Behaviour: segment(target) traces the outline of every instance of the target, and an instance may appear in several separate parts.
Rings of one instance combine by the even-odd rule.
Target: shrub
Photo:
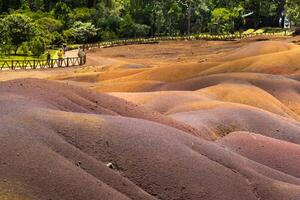
[[[265,32],[267,30],[263,29],[259,29],[254,32],[256,34],[261,34]]]
[[[146,25],[142,24],[134,24],[134,27],[135,37],[143,37],[148,35],[150,30],[150,27]]]
[[[69,43],[74,43],[75,41],[75,37],[74,33],[72,29],[67,29],[69,30],[65,30],[63,33],[64,40],[68,42]]]
[[[234,32],[235,26],[235,24],[242,24],[243,22],[242,18],[242,14],[244,10],[243,7],[239,6],[237,7],[232,8],[234,9],[224,8],[218,8],[214,9],[211,13],[212,17],[211,22],[213,25],[214,23],[218,24],[218,32],[221,33],[230,33]]]
[[[8,40],[7,44],[9,42],[14,48],[15,55],[16,54],[19,47],[25,42],[29,41],[34,37],[37,35],[37,29],[35,25],[32,22],[30,18],[24,15],[20,14],[11,14],[4,18],[3,21],[4,26],[7,32]]]
[[[245,31],[241,34],[248,35],[252,34],[256,31],[254,29],[249,29]]]
[[[63,27],[63,25],[61,21],[59,20],[57,20],[53,18],[48,17],[44,17],[42,18],[37,20],[35,23],[42,28],[47,31],[51,33],[57,31],[61,31]]]
[[[101,31],[99,35],[102,40],[106,40],[117,39],[118,37],[118,36],[115,32],[109,31]]]
[[[30,51],[29,44],[26,42],[24,42],[20,48],[20,49],[22,52],[22,53],[25,57],[30,55]]]
[[[97,10],[93,8],[92,9],[86,8],[78,8],[74,9],[74,10],[70,16],[71,16],[72,20],[72,21],[76,21],[89,22],[93,21],[97,12]]]
[[[45,51],[45,43],[42,37],[35,37],[35,39],[34,37],[30,43],[30,47],[32,54],[38,57],[40,57]]]
[[[65,41],[64,37],[59,33],[57,32],[55,32],[51,34],[51,45],[57,46],[61,46]]]
[[[98,29],[91,23],[85,23],[78,21],[76,22],[75,22],[71,29],[74,35],[74,38],[77,43],[86,43],[91,41],[97,34]]]

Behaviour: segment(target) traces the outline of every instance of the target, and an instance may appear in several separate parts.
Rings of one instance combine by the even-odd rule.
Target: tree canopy
[[[182,0],[11,0],[9,1],[0,1],[0,24],[2,35],[0,43],[1,47],[9,45],[16,52],[23,43],[31,44],[33,38],[36,44],[42,42],[36,37],[42,37],[45,46],[51,46],[60,45],[65,42],[72,43],[82,43],[108,39],[155,36],[170,35],[186,35],[206,32],[210,32],[212,24],[219,23],[219,33],[233,32],[250,28],[257,29],[263,27],[280,27],[279,20],[287,16],[297,25],[300,21],[300,1],[296,0]]]

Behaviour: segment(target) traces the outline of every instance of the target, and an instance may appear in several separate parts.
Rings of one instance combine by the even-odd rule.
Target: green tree
[[[63,31],[63,34],[62,34],[64,38],[64,40],[68,42],[69,43],[74,43],[75,42],[75,38],[74,33],[72,29],[70,29]]]
[[[40,57],[45,51],[45,43],[43,38],[39,36],[38,36],[36,37],[35,37],[31,40],[30,45],[30,49],[33,55],[38,56],[36,57]]]
[[[150,27],[146,25],[142,24],[134,24],[134,31],[133,29],[134,33],[134,37],[136,38],[137,37],[144,37],[148,35],[150,30]]]
[[[29,46],[27,42],[24,42],[20,48],[20,50],[23,52],[21,53],[25,56],[25,60],[30,53],[30,49]]]
[[[212,11],[212,17],[211,19],[212,23],[217,23],[219,27],[219,32],[222,33],[226,33],[233,32],[235,28],[235,21],[240,20],[241,20],[243,11],[243,8],[240,6],[232,9],[224,8],[217,8]]]
[[[158,35],[160,35],[162,27],[164,27],[166,21],[165,20],[164,14],[163,5],[161,2],[155,1],[151,1],[146,5],[144,10],[145,14],[149,20],[149,24],[151,28],[151,35],[154,36],[157,34]]]
[[[55,32],[51,33],[51,40],[50,44],[55,46],[58,47],[62,45],[65,41],[65,39],[62,34],[61,34],[58,32]]]
[[[30,8],[29,4],[27,0],[21,0],[21,9],[24,10],[30,10]]]
[[[176,28],[175,28],[179,20],[182,16],[182,9],[179,4],[178,2],[174,1],[167,5],[167,14],[165,16],[167,20],[167,27],[169,35],[176,34]]]
[[[45,6],[44,1],[45,0],[29,0],[29,5],[31,9],[31,10],[36,11],[40,10],[44,10],[44,4]]]
[[[24,15],[20,14],[13,14],[6,17],[5,17],[3,21],[5,28],[7,32],[7,42],[11,44],[13,46],[14,52],[16,55],[18,49],[22,44],[23,42],[30,41],[33,37],[37,35],[37,30],[35,26],[32,22],[30,18]]]
[[[59,20],[49,17],[43,17],[35,21],[36,24],[42,28],[42,29],[47,31],[51,33],[51,32],[62,31],[63,27],[63,23]]]
[[[134,28],[135,30],[134,26],[135,24],[131,16],[131,15],[128,14],[126,15],[122,18],[120,26],[120,30],[119,30],[121,35],[124,37],[133,37],[134,35],[134,31],[135,33]]]
[[[67,27],[70,21],[71,17],[70,18],[71,11],[70,7],[65,3],[61,1],[59,1],[55,6],[52,12],[53,12],[54,17],[57,19],[62,21],[65,27]]]
[[[71,29],[72,31],[76,42],[81,43],[91,42],[91,41],[97,34],[98,29],[91,23],[85,23],[78,21],[76,22],[75,22]]]
[[[296,25],[299,25],[300,21],[300,2],[297,0],[287,0],[286,5],[287,15],[292,22]]]
[[[91,22],[93,22],[94,20],[96,19],[94,19],[96,15],[97,10],[93,8],[92,9],[86,8],[76,8],[71,14],[70,16],[73,21]]]
[[[1,54],[7,53],[6,52],[7,48],[10,44],[10,41],[8,37],[6,27],[4,22],[5,21],[0,19],[0,36],[1,34],[0,41],[0,50]]]
[[[232,32],[244,28],[275,27],[279,26],[278,21],[282,14],[286,10],[289,17],[295,23],[299,24],[300,20],[300,5],[299,0],[225,0],[12,0],[8,1],[0,0],[0,12],[1,18],[7,17],[8,15],[21,14],[30,18],[32,22],[40,27],[39,31],[44,33],[44,37],[48,38],[49,44],[54,36],[60,40],[61,38],[58,34],[62,35],[70,41],[87,41],[80,36],[84,31],[72,26],[77,21],[93,24],[97,30],[98,39],[104,38],[108,39],[120,37],[130,37],[150,35],[168,35],[200,33],[209,31],[211,23],[218,22],[221,26],[221,32]],[[247,16],[245,27],[243,18],[241,16],[249,13],[253,13]],[[88,38],[90,42],[95,36]]]

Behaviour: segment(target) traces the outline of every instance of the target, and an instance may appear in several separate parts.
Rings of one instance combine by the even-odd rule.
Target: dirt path
[[[68,51],[65,52],[65,57],[78,57],[78,50],[76,49]]]

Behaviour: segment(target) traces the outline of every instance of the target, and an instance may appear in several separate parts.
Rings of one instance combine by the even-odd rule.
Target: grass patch
[[[0,54],[0,62],[1,64],[1,60],[46,60],[47,56],[47,50],[43,55],[39,57],[33,56],[26,56],[21,54],[13,55],[6,55]],[[49,50],[51,55],[52,60],[53,59],[57,57],[57,55],[56,55],[58,50]]]
[[[21,54],[13,55],[0,55],[0,68],[6,69],[7,68],[11,68],[12,64],[13,63],[14,63],[13,66],[20,67],[21,67],[20,64],[21,63],[23,62],[18,63],[18,61],[25,61],[25,60],[31,64],[32,65],[34,64],[34,60],[42,60],[45,65],[46,65],[47,54],[47,50],[43,55],[39,57],[35,56],[25,56]],[[51,59],[57,59],[57,54],[58,50],[49,50],[51,55]],[[21,64],[22,66],[24,65],[22,64]]]
[[[245,31],[242,33],[245,35],[253,34],[255,31],[254,29],[249,29]]]
[[[256,34],[261,34],[266,32],[266,30],[264,29],[259,29],[254,32]]]

